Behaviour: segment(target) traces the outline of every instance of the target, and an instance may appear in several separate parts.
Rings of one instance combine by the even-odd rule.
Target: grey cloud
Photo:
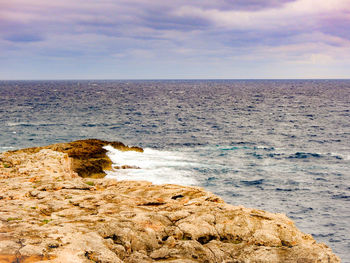
[[[96,1],[82,1],[80,6],[78,1],[73,4],[68,3],[52,7],[52,3],[35,9],[31,8],[29,4],[16,8],[22,12],[32,13],[36,18],[28,21],[22,26],[18,21],[16,26],[12,26],[12,31],[20,31],[21,26],[30,29],[23,37],[8,37],[7,39],[22,41],[31,40],[30,35],[38,35],[31,33],[40,31],[43,35],[58,34],[80,34],[93,33],[99,35],[115,36],[119,37],[132,35],[143,38],[158,39],[162,38],[162,31],[167,31],[172,30],[182,32],[195,31],[211,31],[216,30],[215,26],[209,17],[188,14],[183,16],[176,15],[174,11],[182,6],[189,6],[206,10],[210,9],[223,10],[260,10],[265,8],[278,7],[293,0],[237,0],[235,1],[223,0],[214,1],[210,0],[193,0],[166,1],[154,0],[150,2],[145,0],[115,1],[103,0],[99,6]],[[151,29],[145,32],[149,35],[143,35],[139,28]],[[33,36],[32,41],[39,41],[40,37],[34,38]]]
[[[284,51],[284,47],[293,44],[302,46],[304,42],[310,41],[312,32],[318,32],[343,38],[349,38],[350,34],[349,30],[350,26],[349,20],[333,17],[317,17],[320,21],[313,17],[299,17],[295,24],[286,23],[283,17],[260,19],[261,24],[251,23],[248,28],[243,25],[244,21],[236,21],[240,26],[222,26],[214,21],[207,12],[195,15],[191,8],[206,11],[216,9],[219,17],[225,11],[235,10],[234,14],[247,13],[253,17],[262,10],[274,8],[280,8],[293,0],[238,0],[234,1],[224,0],[181,0],[177,1],[143,0],[114,0],[88,1],[78,0],[71,4],[66,0],[62,0],[64,4],[53,7],[49,4],[33,11],[31,8],[23,8],[19,5],[15,7],[19,13],[32,13],[31,19],[23,20],[19,14],[17,20],[7,20],[0,15],[0,38],[13,42],[15,47],[21,50],[12,52],[18,55],[46,58],[75,59],[83,63],[87,58],[94,61],[103,60],[123,62],[118,64],[132,63],[144,54],[144,59],[151,58],[150,63],[169,61],[177,61],[184,64],[186,60],[200,61],[204,65],[209,61],[231,61],[231,57],[239,57],[250,56],[254,58],[258,52],[265,60],[264,53],[267,49],[272,50],[276,47],[283,46],[280,52],[288,56],[303,51]],[[181,16],[175,11],[182,7],[188,7],[189,12]],[[273,24],[269,27],[261,27],[262,23]],[[311,26],[303,21],[316,21]],[[2,54],[10,49],[3,47]],[[316,41],[326,41],[320,36]],[[39,42],[34,45],[26,45],[26,43]]]
[[[206,9],[229,10],[238,10],[255,11],[270,8],[278,8],[282,6],[287,3],[297,1],[295,0],[215,0],[217,1],[209,0],[187,0],[169,1],[155,0],[151,1],[145,0],[136,0],[132,1],[127,1],[123,2],[123,5],[131,5],[138,6],[144,9],[150,10],[151,8],[156,9],[161,12],[171,9],[177,8],[183,6],[193,6],[199,8]]]
[[[334,17],[326,19],[321,23],[318,30],[327,34],[345,39],[350,40],[350,20],[349,18],[347,19],[343,17]]]
[[[233,0],[235,1],[229,0],[220,0],[218,1],[199,1],[196,4],[197,7],[209,8],[223,10],[235,10],[256,11],[269,8],[276,8],[280,7],[289,2],[293,2],[297,0]]]
[[[36,35],[26,34],[15,34],[8,36],[3,39],[13,42],[36,42],[44,40],[44,38],[40,36]]]

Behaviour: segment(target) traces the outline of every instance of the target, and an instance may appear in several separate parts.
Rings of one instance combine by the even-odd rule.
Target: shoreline
[[[0,181],[3,191],[0,195],[1,210],[0,215],[0,259],[6,262],[12,262],[11,258],[33,263],[30,258],[40,258],[46,262],[224,262],[315,262],[341,262],[325,244],[319,244],[310,236],[299,231],[291,220],[282,214],[275,214],[256,209],[230,205],[223,202],[221,198],[199,187],[191,187],[175,185],[156,185],[143,181],[119,181],[104,178],[97,167],[109,167],[100,149],[108,142],[96,140],[83,140],[74,142],[0,153]],[[113,146],[126,150],[143,150],[137,147],[129,147],[116,142]]]

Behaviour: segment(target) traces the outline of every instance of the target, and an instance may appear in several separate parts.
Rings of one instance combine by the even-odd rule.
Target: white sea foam
[[[29,123],[23,122],[8,122],[7,121],[6,126],[11,127],[25,125],[29,125]]]
[[[111,171],[106,171],[107,175],[106,178],[113,178],[119,180],[142,180],[149,181],[155,184],[171,184],[192,185],[196,185],[197,181],[193,177],[193,173],[191,169],[195,164],[185,153],[165,151],[162,151],[148,148],[144,149],[143,153],[132,151],[123,152],[115,149],[111,146],[105,146],[104,148],[109,151],[106,153],[113,163],[113,167],[124,165],[139,167],[141,169],[114,169]]]
[[[0,152],[8,151],[9,150],[14,149],[14,147],[8,146],[0,146]]]

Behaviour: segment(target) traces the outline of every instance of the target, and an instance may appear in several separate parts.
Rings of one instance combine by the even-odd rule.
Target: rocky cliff
[[[301,262],[341,262],[326,245],[316,243],[312,237],[299,231],[291,220],[284,215],[271,213],[260,210],[228,205],[218,197],[198,187],[187,187],[175,185],[154,185],[148,182],[85,178],[78,176],[103,177],[103,169],[110,167],[110,161],[95,161],[106,160],[105,152],[102,146],[109,144],[121,149],[143,151],[139,148],[128,147],[123,144],[94,140],[88,140],[64,144],[58,144],[45,147],[27,149],[0,154],[0,262],[138,262]],[[88,167],[92,160],[94,169]]]

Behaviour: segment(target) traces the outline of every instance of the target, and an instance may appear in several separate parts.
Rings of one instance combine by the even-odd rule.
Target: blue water
[[[147,149],[144,155],[121,156],[113,152],[110,157],[127,162],[137,162],[143,169],[132,171],[123,171],[107,175],[119,179],[138,179],[149,180],[155,183],[173,183],[202,186],[220,196],[228,203],[283,213],[293,219],[302,231],[312,234],[317,241],[327,243],[344,262],[350,262],[350,80],[176,80],[170,81],[0,81],[0,151],[88,138],[98,138],[108,140],[118,140],[130,145],[137,145]]]

